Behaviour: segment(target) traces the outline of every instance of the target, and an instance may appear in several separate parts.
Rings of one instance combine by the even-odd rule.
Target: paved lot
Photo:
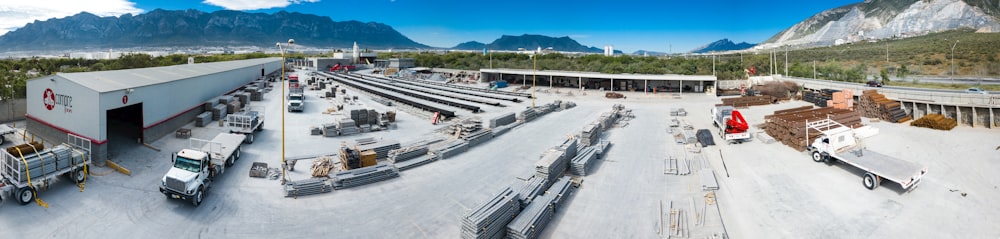
[[[697,177],[662,174],[663,160],[667,155],[683,156],[685,150],[665,133],[669,107],[685,107],[689,113],[685,120],[697,128],[711,128],[707,111],[719,99],[694,93],[677,100],[667,95],[628,94],[628,100],[608,100],[599,92],[564,94],[540,93],[536,105],[559,99],[577,102],[578,108],[550,113],[458,156],[403,172],[399,178],[364,186],[296,199],[284,198],[278,181],[247,177],[251,162],[265,162],[274,167],[281,162],[280,93],[277,89],[255,104],[266,106],[267,123],[254,144],[244,146],[242,159],[216,183],[199,208],[178,200],[169,200],[157,191],[161,176],[170,168],[169,154],[186,146],[187,141],[167,136],[150,144],[162,151],[136,145],[127,146],[114,159],[133,171],[130,177],[103,168],[95,168],[83,192],[68,182],[57,182],[38,195],[51,205],[47,210],[32,203],[24,207],[7,199],[0,207],[0,232],[13,238],[110,238],[140,235],[145,238],[241,237],[254,238],[279,238],[286,235],[344,238],[458,238],[463,213],[503,187],[533,172],[533,165],[541,153],[607,111],[615,103],[623,103],[636,114],[627,127],[609,130],[608,138],[614,144],[606,158],[598,163],[541,235],[548,238],[658,238],[658,203],[685,202],[702,194]],[[750,143],[707,147],[702,151],[719,179],[718,199],[722,222],[693,229],[707,234],[723,227],[734,238],[1000,238],[1000,206],[992,202],[1000,196],[1000,150],[1000,130],[960,127],[948,132],[880,122],[872,122],[882,133],[866,141],[868,148],[924,164],[931,170],[915,190],[906,193],[890,182],[871,192],[860,185],[862,172],[840,165],[831,166],[812,162],[806,155],[781,144]],[[286,114],[286,156],[334,152],[343,140],[371,137],[409,141],[427,136],[444,125],[431,125],[428,119],[402,112],[397,115],[398,129],[349,137],[327,138],[309,135],[308,127],[334,121],[334,116],[320,114],[332,105],[309,92],[306,112]],[[753,126],[762,122],[763,116],[775,110],[804,105],[800,101],[742,110]],[[482,115],[484,122],[494,115],[522,110],[529,102],[489,109]],[[194,138],[209,138],[222,131],[217,126],[195,129]],[[290,179],[305,179],[308,162],[300,163]],[[361,94],[361,102],[380,111],[393,108],[377,104]]]

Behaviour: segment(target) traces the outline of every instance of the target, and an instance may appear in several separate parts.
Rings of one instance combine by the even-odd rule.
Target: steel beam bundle
[[[576,157],[578,151],[579,151],[577,142],[578,142],[576,138],[574,137],[569,137],[562,143],[557,147],[561,150],[565,152],[564,157],[567,158],[571,158]]]
[[[600,138],[602,132],[602,128],[600,126],[600,122],[594,122],[584,127],[581,133],[580,145],[585,146],[590,146],[595,144]]]
[[[470,87],[441,83],[430,81],[396,78],[389,78],[375,75],[374,77],[386,80],[392,80],[396,82],[406,83],[423,87],[456,93],[464,94],[488,98],[494,99],[505,100],[515,102],[520,102],[520,99],[513,97],[507,97],[510,96],[521,96],[530,98],[530,94],[501,91],[487,90],[479,88]],[[500,96],[502,95],[508,95],[508,96]]]
[[[492,198],[476,207],[463,217],[461,231],[461,238],[465,239],[472,238],[504,238],[506,233],[506,225],[520,212],[520,206],[517,200],[517,194],[508,185]]]
[[[284,197],[295,197],[326,193],[332,192],[334,188],[330,184],[326,178],[310,178],[306,179],[297,181],[291,181],[287,183],[284,187],[286,193]]]
[[[491,137],[495,138],[507,132],[512,128],[517,126],[521,124],[519,123],[513,123],[515,124],[510,124],[502,126],[499,126],[495,128],[492,128],[492,132],[493,136]]]
[[[565,152],[557,149],[551,149],[542,154],[541,159],[535,163],[536,177],[540,177],[545,178],[547,183],[550,183],[555,181],[557,177],[561,176],[568,166],[568,159],[564,156]],[[547,187],[551,185],[546,185]]]
[[[570,170],[574,175],[585,176],[592,165],[591,161],[597,158],[597,151],[595,147],[591,146],[582,148],[581,150],[570,162],[571,165]]]
[[[722,98],[722,104],[716,106],[723,105],[737,107],[745,107],[762,105],[766,105],[775,103],[779,100],[773,96],[765,95],[760,96],[751,96],[728,98]]]
[[[527,207],[532,200],[536,197],[541,195],[545,192],[546,178],[533,176],[525,181],[520,185],[514,185],[521,187],[517,187],[518,199],[522,207]]]
[[[57,146],[35,153],[24,150],[19,153],[15,150],[10,150],[15,147],[26,148],[22,146],[9,147],[2,157],[4,161],[2,166],[3,174],[10,180],[16,183],[27,183],[29,174],[35,180],[41,179],[49,175],[83,164],[85,159],[82,152],[77,152],[68,146],[64,145],[57,145]]]
[[[605,156],[608,150],[611,145],[610,141],[606,140],[601,140],[601,141],[594,145],[596,157],[599,158],[603,158],[604,154]]]
[[[494,118],[489,121],[489,128],[495,128],[501,126],[507,125],[515,122],[516,118],[514,113],[508,113]]]
[[[401,171],[404,171],[410,169],[430,163],[438,160],[441,158],[435,154],[424,154],[411,159],[404,162],[398,162],[393,164]]]
[[[544,195],[535,198],[532,203],[527,206],[519,215],[507,225],[507,237],[515,239],[532,239],[537,238],[550,221],[554,211],[550,203],[553,198],[553,195]]]
[[[469,147],[468,143],[462,139],[451,139],[433,144],[429,146],[429,150],[440,156],[440,159],[446,159],[461,153],[467,151]]]
[[[398,93],[384,91],[376,87],[368,85],[363,83],[350,80],[340,75],[332,75],[324,73],[319,73],[325,75],[336,81],[355,88],[364,91],[405,104],[430,112],[437,112],[446,117],[454,117],[455,113],[444,105],[432,102],[426,102],[416,97],[408,96]]]
[[[375,87],[409,96],[428,101],[469,110],[475,113],[480,112],[480,107],[478,106],[457,101],[414,90],[405,89],[397,87],[378,81],[350,75],[345,75],[341,74],[340,76],[348,78],[348,79]]]
[[[473,147],[478,145],[489,140],[493,138],[492,129],[481,129],[467,135],[460,137],[469,143],[469,147]]]
[[[336,173],[333,178],[334,179],[333,186],[336,189],[341,189],[364,185],[398,177],[398,169],[391,165],[387,164],[379,164],[375,166],[353,169]]]
[[[537,117],[537,114],[535,110],[528,107],[528,108],[524,110],[519,114],[517,115],[517,119],[523,122],[527,122],[531,121]]]
[[[395,83],[399,81],[385,80],[380,80],[385,84],[406,89],[425,93],[435,95],[457,99],[471,102],[495,106],[503,106],[500,102],[484,99],[470,95],[463,95],[427,87],[412,85],[407,83],[397,84]]]
[[[547,190],[545,195],[549,196],[550,195],[552,196],[552,200],[549,202],[553,210],[558,210],[558,208],[562,202],[569,193],[572,188],[572,184],[571,180],[569,176],[563,176],[553,183],[551,187]]]
[[[404,147],[397,149],[391,150],[388,155],[388,159],[390,162],[397,163],[403,162],[412,159],[416,158],[420,156],[427,155],[429,151],[427,145],[417,145],[419,146]]]

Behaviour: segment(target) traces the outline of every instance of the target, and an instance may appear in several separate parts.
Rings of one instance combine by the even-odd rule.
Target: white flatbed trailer
[[[245,142],[251,145],[254,141],[256,131],[257,132],[262,131],[264,122],[264,112],[262,107],[248,107],[243,111],[227,115],[226,124],[230,133],[246,135]]]
[[[816,130],[824,134],[806,148],[815,162],[825,162],[829,163],[842,162],[864,171],[863,185],[870,190],[877,188],[883,179],[898,183],[905,190],[911,190],[917,185],[928,170],[926,166],[873,151],[865,149],[857,143],[852,129],[829,119],[812,122],[807,122],[807,128]]]
[[[232,165],[235,160],[239,158],[240,151],[241,151],[240,147],[247,136],[241,134],[225,133],[220,133],[211,140],[205,140],[192,138],[190,142],[192,149],[197,149],[203,152],[209,153],[213,165],[220,165],[228,166]],[[217,170],[220,175],[222,170]]]

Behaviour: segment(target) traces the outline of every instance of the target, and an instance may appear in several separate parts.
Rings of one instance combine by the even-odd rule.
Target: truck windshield
[[[302,97],[301,96],[293,95],[294,96],[289,96],[289,100],[302,100]]]
[[[198,172],[201,166],[201,162],[198,160],[190,159],[183,157],[178,156],[175,161],[174,163],[174,167],[177,168],[182,169],[193,172]]]

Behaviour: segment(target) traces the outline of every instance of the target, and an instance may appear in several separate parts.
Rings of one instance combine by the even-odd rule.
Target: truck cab
[[[219,169],[212,164],[209,154],[201,151],[185,149],[174,155],[172,159],[173,165],[161,180],[160,192],[168,198],[187,200],[191,201],[193,205],[198,206],[202,201],[205,190],[215,174],[215,170]]]
[[[301,91],[295,92],[297,91],[292,91],[288,96],[287,108],[288,112],[294,112],[292,111],[301,112],[304,110],[304,95]]]

